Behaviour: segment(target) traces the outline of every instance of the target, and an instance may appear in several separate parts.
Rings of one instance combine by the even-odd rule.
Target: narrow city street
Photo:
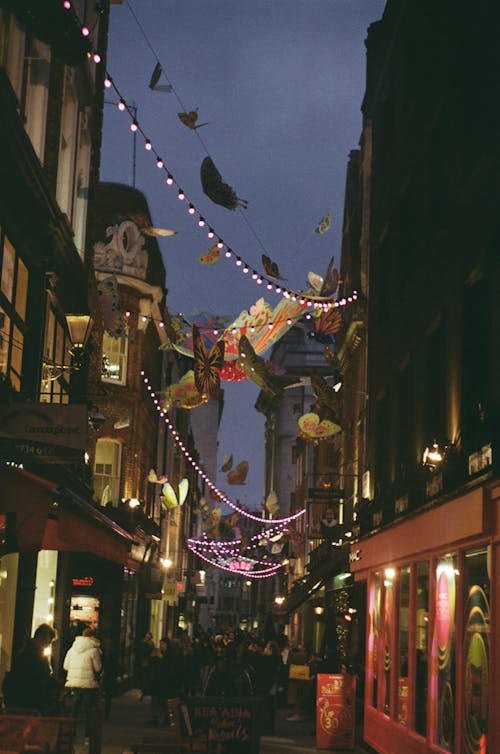
[[[141,701],[139,690],[131,690],[113,700],[110,719],[103,722],[101,754],[120,754],[133,751],[133,745],[142,741],[159,741],[172,739],[174,734],[164,728],[150,728],[146,724],[150,717],[150,701],[146,698]],[[276,714],[275,735],[261,737],[259,754],[284,754],[284,752],[299,752],[306,754],[318,751],[316,747],[316,730],[315,721],[312,715],[304,716],[301,721],[289,722],[290,709],[279,709]],[[335,749],[339,752],[354,752],[354,754],[369,754],[372,750],[362,742],[361,730],[358,726],[356,733],[356,746],[354,750]],[[100,754],[91,744],[84,743],[80,729],[75,747],[75,754]]]

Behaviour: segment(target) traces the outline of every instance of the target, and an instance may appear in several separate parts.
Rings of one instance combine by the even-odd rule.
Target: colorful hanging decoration
[[[322,298],[332,298],[337,294],[339,282],[339,274],[334,264],[334,257],[332,257],[329,263],[324,278],[313,272],[309,272],[308,276],[308,280],[315,294]]]
[[[126,332],[126,321],[119,308],[119,302],[118,281],[116,275],[110,275],[97,283],[97,289],[100,307],[102,312],[104,329],[111,337],[118,339],[124,336]]]
[[[326,419],[321,421],[318,414],[311,412],[301,416],[298,420],[299,432],[299,437],[316,445],[320,442],[325,440],[329,440],[341,430],[341,426],[334,422]]]
[[[159,82],[162,75],[162,65],[158,62],[155,66],[149,82],[149,88],[154,91],[169,93],[173,92],[173,87],[169,84],[164,85],[160,85]]]
[[[329,385],[324,377],[316,371],[312,371],[311,376],[311,386],[315,396],[321,406],[329,409],[335,413],[338,406],[338,401],[337,394],[332,386]]]
[[[221,380],[233,382],[237,382],[242,381],[247,379],[245,372],[241,370],[236,361],[225,361],[222,367],[220,374]]]
[[[174,511],[177,507],[181,507],[184,503],[189,489],[189,482],[187,478],[183,478],[179,484],[177,496],[174,489],[169,482],[165,482],[162,488],[162,492],[160,496],[160,501],[164,509],[168,512],[170,523],[174,523]]]
[[[194,380],[197,389],[200,394],[209,398],[215,398],[219,395],[220,389],[220,372],[224,359],[224,352],[225,344],[223,339],[218,340],[212,347],[208,354],[199,330],[196,325],[193,325],[194,363]]]
[[[225,455],[223,463],[220,470],[220,471],[224,473],[228,472],[232,467],[233,463],[233,454],[228,455],[230,456]]]
[[[244,335],[240,337],[238,353],[238,363],[249,379],[253,381],[262,389],[276,396],[284,389],[287,384],[291,384],[295,380],[275,373],[269,363],[256,354],[247,337]]]
[[[279,269],[278,264],[270,259],[266,254],[262,254],[262,263],[267,276],[274,279],[279,279],[286,280],[281,275]]]
[[[222,177],[211,158],[208,155],[202,162],[200,174],[203,191],[213,202],[222,206],[230,210],[235,210],[239,207],[247,209],[248,205],[248,201],[238,197],[232,187],[222,181]]]
[[[275,491],[271,491],[268,495],[264,503],[264,509],[269,515],[272,519],[273,517],[280,513],[280,509],[277,495]]]
[[[314,319],[314,328],[309,335],[320,343],[329,344],[333,342],[333,337],[340,329],[342,321],[342,317],[340,309],[329,309],[328,311],[324,312]]]
[[[203,253],[198,259],[199,262],[206,265],[213,265],[219,262],[220,258],[221,250],[217,243],[215,243],[209,248],[207,252]]]
[[[154,469],[150,469],[148,475],[148,482],[155,484],[162,484],[162,485],[168,481],[167,475],[158,475]]]
[[[153,227],[148,217],[144,214],[137,214],[133,213],[121,218],[122,221],[130,220],[135,223],[142,234],[154,237],[160,236],[163,237],[170,237],[177,234],[176,230],[159,227]]]
[[[163,393],[162,409],[167,412],[176,406],[187,409],[192,409],[208,401],[208,397],[200,394],[196,387],[194,380],[194,370],[189,370],[181,379],[178,383],[168,386]]]
[[[207,538],[212,539],[216,539],[219,535],[219,526],[221,519],[221,507],[215,507],[208,515],[204,523],[204,530]]]
[[[323,354],[325,359],[330,365],[335,367],[337,364],[337,359],[334,350],[329,346],[331,345],[327,345],[324,350]]]
[[[247,460],[244,460],[237,465],[234,470],[230,471],[227,475],[226,480],[228,484],[235,485],[244,485],[248,472],[249,468],[249,464]]]
[[[327,212],[323,218],[319,222],[315,230],[315,232],[319,234],[323,234],[329,230],[331,226],[331,213]]]
[[[195,130],[208,124],[208,122],[197,124],[198,116],[198,107],[197,109],[187,112],[179,112],[178,116],[182,123],[191,130]]]

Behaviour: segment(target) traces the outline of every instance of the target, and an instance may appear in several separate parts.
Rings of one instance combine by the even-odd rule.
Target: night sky
[[[365,87],[365,41],[368,24],[381,18],[385,2],[379,0],[143,0],[124,0],[123,5],[111,5],[108,70],[128,105],[136,105],[138,121],[182,189],[219,236],[250,265],[262,273],[262,252],[276,261],[290,289],[304,288],[309,270],[323,275],[331,255],[340,266],[340,245],[346,169],[349,151],[358,147],[361,125],[361,104]],[[215,266],[203,266],[197,260],[213,243],[187,212],[187,203],[177,200],[177,190],[165,185],[165,172],[156,168],[154,157],[144,149],[144,137],[137,135],[136,186],[146,195],[154,225],[179,231],[174,238],[159,239],[167,270],[168,304],[171,314],[204,311],[233,318],[263,295],[275,307],[280,298],[256,284],[223,257]],[[253,383],[224,383],[225,406],[219,439],[219,468],[225,455],[232,452],[236,463],[246,457],[251,462],[246,486],[226,486],[223,474],[216,481],[220,487],[252,508],[261,502],[263,491],[263,467],[264,417],[253,409],[259,390]],[[106,103],[100,180],[133,184],[133,141],[129,116]],[[202,192],[199,167],[208,153],[224,178],[249,205],[247,210],[230,211],[213,203]],[[176,113],[199,108],[199,121],[209,124],[193,132],[182,124]],[[158,84],[173,86],[173,93],[151,91],[148,86],[154,67],[159,60],[164,72]],[[332,228],[324,236],[313,232],[327,211],[332,212]],[[108,103],[118,102],[113,90],[105,94]]]

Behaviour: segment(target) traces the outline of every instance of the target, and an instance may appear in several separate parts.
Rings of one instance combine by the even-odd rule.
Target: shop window
[[[409,710],[408,706],[409,692],[409,620],[410,598],[410,567],[404,567],[400,569],[399,582],[399,616],[398,667],[399,671],[398,678],[398,687],[397,691],[398,699],[398,703],[397,718],[399,723],[406,726],[409,724]]]
[[[393,651],[392,640],[393,618],[394,592],[394,583],[395,571],[391,568],[386,568],[384,575],[383,608],[382,643],[382,657],[383,665],[381,681],[382,687],[382,700],[383,712],[387,715],[391,714],[392,657]]]
[[[49,84],[50,74],[50,64],[51,56],[49,46],[39,40],[29,39],[25,61],[26,99],[24,108],[25,114],[26,131],[32,143],[34,149],[42,165],[44,158]]]
[[[121,462],[121,444],[113,440],[105,439],[99,439],[96,446],[96,450],[94,472],[94,496],[102,506],[110,502],[116,507],[119,499],[120,472]]]
[[[111,337],[108,333],[104,332],[103,337],[101,378],[103,382],[110,382],[122,385],[126,385],[128,353],[128,335],[117,338]]]
[[[464,752],[487,752],[488,723],[489,675],[490,645],[490,584],[487,563],[488,555],[486,547],[481,549],[465,553],[464,586],[465,586],[464,637],[463,693],[462,738]]]
[[[41,623],[54,624],[55,593],[56,583],[58,552],[51,550],[41,550],[38,554],[37,563],[35,589],[31,636]]]
[[[78,104],[74,69],[66,65],[65,74],[61,115],[61,126],[59,140],[59,152],[56,191],[56,198],[61,210],[71,221],[73,210],[72,206],[78,131]]]
[[[447,751],[454,752],[455,707],[456,699],[456,680],[455,676],[456,660],[455,654],[456,618],[456,587],[457,559],[455,555],[448,555],[437,560],[436,573],[435,612],[435,629],[434,634],[436,651],[435,662],[437,666],[435,681],[437,685],[437,698],[434,693],[432,698],[436,699],[436,718],[437,722],[436,739],[437,744]]]
[[[0,556],[0,645],[1,649],[0,654],[0,678],[3,678],[5,673],[11,666],[14,625],[14,621],[16,609],[16,599],[17,581],[19,557],[19,553],[13,553]]]
[[[23,87],[24,56],[25,50],[25,33],[23,28],[14,15],[5,10],[0,10],[1,47],[0,56],[0,65],[6,68],[7,74],[20,106],[22,101]]]
[[[414,708],[415,730],[422,735],[426,735],[427,729],[427,707],[428,673],[429,628],[428,624],[429,618],[429,563],[421,562],[416,565],[416,601],[415,624],[415,679]]]
[[[25,322],[28,282],[28,270],[8,238],[0,228],[0,260],[1,272],[0,295],[0,372],[7,377],[14,389],[20,390],[21,386],[22,361],[24,348],[24,335],[26,328]]]
[[[370,594],[369,621],[368,654],[367,666],[368,676],[367,680],[371,687],[371,705],[377,709],[378,701],[378,650],[380,630],[380,610],[381,588],[380,574],[375,574],[373,578]]]
[[[85,249],[86,227],[90,173],[91,143],[90,120],[90,108],[86,107],[80,113],[79,118],[78,149],[76,159],[76,166],[75,170],[76,176],[74,191],[72,226],[73,225],[75,245],[81,257],[84,257]]]

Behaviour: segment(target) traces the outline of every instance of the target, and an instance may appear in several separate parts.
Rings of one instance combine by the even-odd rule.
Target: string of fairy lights
[[[105,88],[113,90],[118,98],[117,107],[119,111],[127,114],[130,118],[130,128],[133,133],[138,133],[144,138],[144,149],[153,156],[157,168],[166,174],[165,184],[177,191],[177,199],[185,204],[188,214],[196,221],[198,228],[206,230],[208,238],[214,241],[219,249],[224,252],[224,258],[234,263],[236,268],[241,270],[242,274],[247,275],[259,286],[265,285],[266,289],[293,301],[298,301],[310,308],[322,309],[326,311],[332,308],[345,306],[357,299],[357,291],[352,291],[349,295],[337,300],[327,297],[289,288],[280,284],[270,277],[259,272],[242,257],[226,244],[222,238],[207,221],[193,201],[191,201],[176,179],[155,147],[152,140],[138,121],[136,108],[128,103],[110,74],[106,71],[103,82]],[[89,56],[97,63],[101,62],[101,55],[90,46]],[[86,25],[81,25],[81,33],[88,41],[90,30]],[[63,0],[63,7],[67,10],[74,9],[71,0]]]

